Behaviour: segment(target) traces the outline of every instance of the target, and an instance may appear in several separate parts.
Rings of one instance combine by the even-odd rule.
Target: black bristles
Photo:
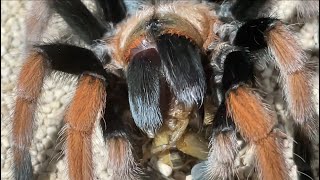
[[[293,159],[297,167],[298,172],[298,179],[301,180],[314,179],[314,177],[312,171],[311,162],[313,158],[313,151],[312,142],[306,134],[301,128],[297,127],[295,127],[294,138],[295,143],[293,143],[293,150],[294,154]]]
[[[190,106],[194,104],[200,105],[202,102],[204,97],[206,85],[205,79],[204,72],[201,62],[201,54],[200,49],[193,44],[187,39],[183,37],[174,36],[170,35],[161,35],[157,40],[157,46],[161,57],[162,63],[163,72],[170,87],[172,91],[179,101],[184,103],[186,105]]]
[[[231,88],[235,85],[237,85],[241,83],[248,83],[253,82],[254,75],[253,74],[253,65],[247,55],[244,51],[234,51],[227,55],[224,65],[224,71],[222,81],[223,88],[225,91]]]
[[[232,20],[245,21],[254,17],[260,17],[268,15],[272,9],[271,8],[274,1],[272,0],[254,0],[256,1],[248,0],[217,0],[214,2],[220,5],[216,7],[217,15],[218,15],[220,19]]]
[[[211,63],[212,69],[213,71],[211,79],[210,77],[211,82],[211,86],[213,101],[214,99],[214,104],[218,106],[225,102],[225,96],[228,91],[233,88],[241,84],[245,84],[254,85],[253,61],[252,60],[248,50],[239,47],[224,43],[222,43],[217,45],[214,50],[215,51],[212,56]]]
[[[265,31],[269,28],[271,28],[274,23],[277,22],[277,19],[269,18],[258,18],[260,19],[251,20],[247,22],[239,28],[239,29],[234,40],[233,44],[237,46],[247,47],[252,51],[268,47],[265,38]]]
[[[253,1],[249,0],[237,0],[230,9],[235,19],[240,20],[245,20],[250,19],[253,17],[260,17],[258,16],[269,14],[270,6],[272,6],[270,4],[271,0],[257,0]]]
[[[228,115],[227,117],[227,112],[226,107],[224,101],[219,107],[214,117],[213,124],[213,138],[216,134],[223,133],[233,131],[235,130],[235,125],[231,118]]]
[[[118,23],[124,19],[126,15],[126,8],[124,2],[121,0],[96,0],[102,9],[104,13],[105,20],[109,22]]]
[[[50,6],[60,15],[73,30],[76,35],[80,36],[86,43],[91,44],[92,44],[94,40],[99,39],[108,31],[108,28],[98,21],[80,0],[52,0],[48,1]]]
[[[160,72],[159,70],[161,65],[160,61],[160,57],[158,53],[155,49],[148,49],[142,51],[134,56],[128,66],[127,75],[127,79],[129,95],[130,108],[135,122],[138,127],[145,132],[154,134],[159,127],[161,126],[162,122],[162,116],[160,110]]]
[[[84,73],[91,73],[96,74],[102,76],[107,79],[107,74],[98,58],[95,56],[93,52],[87,49],[71,45],[65,44],[61,44],[58,43],[54,44],[39,45],[35,46],[45,57],[49,61],[50,67],[54,70],[59,71],[70,74],[76,75],[80,75]]]
[[[14,168],[14,178],[17,180],[28,180],[32,179],[33,175],[33,173],[31,161],[31,157],[29,152],[28,151],[24,151],[22,155],[21,154],[22,159],[19,164],[16,164]],[[17,148],[19,147],[15,147],[13,148]]]
[[[100,121],[100,125],[102,129],[104,140],[114,137],[121,137],[125,136],[130,139],[129,135],[136,134],[140,134],[136,132],[139,130],[135,125],[133,120],[128,113],[130,110],[128,98],[128,90],[127,85],[125,80],[112,74],[109,74],[110,78],[110,86],[106,89],[107,93],[106,100],[107,104],[105,107],[104,114]]]

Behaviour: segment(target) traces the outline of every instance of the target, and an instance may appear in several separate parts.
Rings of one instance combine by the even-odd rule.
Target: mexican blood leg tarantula
[[[257,86],[254,79],[254,65],[261,61],[258,55],[265,52],[280,71],[280,78],[289,110],[298,125],[309,127],[314,110],[311,101],[311,87],[309,81],[311,75],[306,66],[306,57],[296,40],[293,34],[281,20],[269,17],[264,5],[272,2],[267,0],[252,1],[242,0],[233,0],[221,2],[162,1],[156,2],[138,1],[96,0],[96,4],[103,14],[97,19],[80,0],[49,0],[33,2],[33,10],[26,24],[27,36],[26,57],[18,81],[18,91],[13,118],[13,135],[14,175],[16,179],[32,179],[32,170],[29,149],[31,144],[34,115],[45,77],[50,74],[60,72],[75,75],[79,78],[74,96],[65,114],[66,150],[69,178],[73,180],[84,180],[93,179],[92,144],[92,135],[95,122],[99,119],[105,141],[108,147],[109,168],[113,170],[113,179],[137,179],[150,177],[146,170],[145,164],[153,157],[165,159],[175,151],[204,162],[203,177],[210,179],[226,179],[235,174],[234,163],[237,152],[236,131],[254,148],[257,169],[261,178],[267,180],[280,180],[289,179],[286,165],[278,140],[278,134],[275,130],[275,119],[254,89]],[[54,12],[59,14],[79,38],[90,45],[91,49],[65,43],[39,43],[51,17]]]

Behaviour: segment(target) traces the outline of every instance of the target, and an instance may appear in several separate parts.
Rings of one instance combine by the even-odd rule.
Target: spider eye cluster
[[[159,19],[155,18],[151,19],[151,20],[147,22],[146,27],[146,29],[151,31],[152,32],[158,32],[159,34],[162,24],[162,23]]]

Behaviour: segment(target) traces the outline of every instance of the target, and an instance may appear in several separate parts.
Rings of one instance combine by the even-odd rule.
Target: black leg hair
[[[240,27],[233,42],[234,45],[249,48],[250,51],[253,51],[265,48],[267,47],[267,43],[265,37],[265,32],[273,27],[279,20],[274,18],[258,18],[260,19],[256,19],[248,21]]]
[[[144,174],[141,168],[138,164],[138,157],[142,157],[142,151],[141,147],[143,142],[141,142],[145,137],[135,124],[130,114],[130,110],[129,106],[127,86],[124,80],[119,78],[112,75],[113,77],[110,85],[107,92],[106,102],[110,105],[106,105],[103,118],[100,121],[100,125],[102,129],[104,139],[108,148],[108,168],[113,170],[113,174],[112,179],[140,179]]]
[[[104,25],[96,19],[93,15],[81,1],[82,0],[46,0],[49,4],[58,14],[62,16],[62,17],[73,30],[75,34],[80,36],[86,43],[91,44],[92,44],[94,40],[100,39],[106,32],[110,30],[108,26]]]
[[[218,80],[214,83],[218,84],[221,83],[222,91],[225,98],[215,117],[216,123],[214,127],[221,131],[221,127],[225,127],[220,123],[227,123],[229,118],[232,118],[231,128],[233,123],[242,136],[248,143],[254,147],[255,151],[255,156],[257,164],[257,168],[260,173],[262,179],[270,179],[273,173],[275,179],[280,180],[287,179],[287,168],[277,140],[276,136],[273,132],[274,125],[273,116],[269,114],[268,110],[261,100],[259,96],[250,89],[254,84],[253,77],[253,63],[247,51],[241,48],[236,47],[227,44],[221,43],[213,50],[212,63],[214,76],[222,76],[222,78],[212,78]],[[232,167],[237,150],[236,146],[235,133],[231,130],[227,128],[229,134],[212,134],[219,138],[212,139],[211,144],[218,144],[211,147],[207,170],[208,178],[219,179],[227,179],[234,174]],[[224,149],[224,158],[220,157],[218,149]]]
[[[23,154],[24,159],[23,159],[21,164],[15,164],[14,171],[14,179],[19,180],[28,180],[33,178],[33,169],[32,165],[31,158],[29,151],[25,151]]]
[[[223,19],[236,20],[240,21],[244,21],[265,16],[269,16],[272,11],[272,7],[277,3],[277,0],[257,0],[253,1],[249,0],[205,0],[207,1],[216,3],[220,5],[216,8],[218,16]],[[298,0],[300,1],[294,2],[297,10],[298,20],[306,21],[319,15],[319,1],[311,0]]]
[[[224,102],[224,95],[227,91],[235,86],[237,86],[242,83],[253,83],[254,79],[253,72],[253,63],[249,56],[249,52],[242,48],[233,46],[229,44],[225,43],[220,43],[213,49],[213,53],[212,58],[211,65],[213,69],[213,74],[212,78],[214,86],[212,91],[217,93],[213,95],[217,97],[218,102]]]
[[[236,0],[232,6],[231,7],[230,11],[231,11],[234,18],[234,19],[242,21],[250,19],[252,19],[252,17],[261,17],[261,15],[268,15],[270,10],[272,10],[270,8],[272,4],[272,1],[270,0],[257,0],[253,1],[247,0]]]
[[[124,19],[126,15],[126,8],[124,3],[123,0],[96,0],[97,4],[98,3],[104,14],[105,20],[109,22],[118,23]]]
[[[210,179],[227,179],[233,176],[235,169],[233,165],[237,152],[237,147],[236,128],[234,123],[231,118],[227,113],[225,101],[226,95],[230,89],[235,88],[241,84],[253,83],[253,65],[249,58],[248,54],[245,50],[226,43],[220,43],[214,48],[212,58],[211,65],[213,69],[213,74],[211,79],[212,83],[212,87],[211,87],[214,99],[214,103],[219,106],[214,118],[212,126],[213,130],[210,142],[210,150],[206,170],[205,168],[206,176]]]
[[[262,17],[270,14],[271,7],[274,2],[273,0],[258,0],[254,1],[246,0],[224,0],[226,1],[220,0],[208,0],[210,3],[210,1],[219,4],[219,6],[216,6],[217,15],[222,19],[230,21],[236,20],[241,21],[245,21],[249,19]]]
[[[232,59],[237,57],[237,56],[246,58],[248,53],[238,47],[232,46],[227,43],[219,43],[214,47],[212,57],[213,61],[211,61],[211,65],[213,70],[213,73],[211,77],[211,89],[214,102],[216,106],[219,106],[225,102],[225,93],[234,85],[236,85],[242,82],[253,81],[253,77],[252,70],[253,70],[252,63],[248,59],[244,61],[240,61],[236,62],[237,64],[233,64],[225,61]],[[233,72],[237,65],[238,64],[241,70],[237,70],[237,74],[232,74],[234,73],[229,74],[227,73]]]
[[[76,94],[70,106],[76,111],[68,110],[65,119],[72,124],[70,127],[77,127],[81,129],[81,125],[82,125],[89,122],[82,122],[81,121],[79,127],[76,121],[79,120],[76,116],[78,111],[77,108],[87,110],[88,118],[82,117],[87,120],[91,118],[90,113],[95,113],[100,107],[99,100],[102,105],[105,98],[100,97],[106,85],[108,88],[108,82],[112,77],[107,74],[98,58],[93,53],[93,52],[87,49],[65,44],[34,45],[26,56],[26,61],[22,68],[18,79],[17,98],[13,115],[13,152],[15,160],[15,164],[14,175],[16,179],[28,179],[32,178],[32,170],[29,150],[32,138],[32,129],[34,122],[34,114],[36,110],[39,97],[41,93],[45,76],[57,72],[61,72],[81,76]],[[75,101],[87,100],[88,96],[93,103],[89,103],[84,106]],[[87,130],[89,125],[84,125],[83,129]],[[90,173],[90,168],[86,169]],[[91,159],[89,155],[87,159]],[[78,172],[72,171],[74,173]]]
[[[276,19],[266,17],[268,18],[261,18],[247,21],[238,30],[233,42],[234,45],[248,48],[251,51],[255,51],[261,49],[268,49],[270,53],[273,57],[271,62],[274,63],[279,70],[280,76],[280,81],[282,84],[284,91],[284,96],[288,106],[288,110],[289,110],[296,123],[307,129],[306,131],[313,137],[318,130],[314,106],[312,104],[312,86],[310,81],[314,72],[306,66],[307,57],[295,35],[280,21]]]
[[[314,177],[312,171],[311,163],[312,159],[313,144],[308,136],[302,131],[300,127],[295,127],[294,138],[295,142],[297,143],[293,143],[293,148],[294,156],[293,158],[297,168],[299,180],[303,180],[314,179]]]
[[[108,80],[108,76],[102,65],[100,61],[93,52],[87,49],[71,45],[66,44],[62,44],[56,43],[58,44],[52,44],[38,45],[34,46],[35,50],[40,52],[45,58],[49,63],[50,68],[53,70],[62,72],[75,75],[80,75],[84,73],[90,73],[94,75],[100,76],[106,80]]]

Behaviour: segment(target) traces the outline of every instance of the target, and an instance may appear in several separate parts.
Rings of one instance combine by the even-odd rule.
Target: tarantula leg
[[[92,135],[95,122],[97,117],[99,113],[101,113],[105,104],[106,92],[106,85],[104,80],[95,77],[90,75],[83,75],[80,79],[73,99],[66,114],[65,119],[67,123],[67,127],[66,132],[67,136],[66,145],[66,151],[68,163],[69,177],[73,180],[86,180],[93,179],[92,149]]]
[[[47,45],[36,46],[27,54],[26,61],[23,66],[18,79],[17,96],[13,116],[13,144],[14,168],[15,170],[14,175],[16,179],[28,179],[32,178],[32,170],[29,152],[28,152],[31,144],[32,136],[32,129],[34,125],[34,116],[37,106],[38,99],[40,95],[45,76],[53,70],[78,75],[84,72],[91,73],[100,78],[107,79],[107,75],[99,61],[90,50],[69,45],[55,44]]]
[[[312,170],[312,166],[313,152],[314,150],[312,141],[305,132],[301,131],[301,129],[299,128],[295,128],[294,134],[293,138],[296,143],[293,143],[293,151],[294,155],[293,159],[297,167],[297,171],[298,173],[299,179],[314,179],[314,176]]]
[[[27,14],[26,23],[26,28],[25,26],[26,32],[26,41],[27,45],[34,43],[41,40],[43,33],[46,29],[49,22],[49,20],[53,13],[46,2],[44,1],[32,1],[32,6],[30,10],[30,13]]]
[[[226,115],[220,110],[221,114],[232,119],[237,129],[239,129],[240,133],[255,149],[255,154],[259,171],[262,178],[267,180],[272,179],[287,179],[287,170],[283,155],[280,150],[276,135],[273,131],[274,125],[275,124],[273,116],[271,116],[268,110],[258,96],[249,88],[242,84],[250,84],[253,80],[253,65],[251,60],[247,54],[243,49],[235,47],[225,44],[221,49],[221,45],[216,47],[216,51],[213,55],[213,62],[212,62],[214,73],[213,71],[214,76],[219,76],[223,73],[222,79],[216,78],[216,83],[222,83],[223,92],[225,92],[225,97]],[[217,113],[218,116],[224,117]],[[230,153],[230,157],[232,157],[232,153]],[[224,179],[228,177],[220,177]]]
[[[210,149],[207,162],[205,168],[206,176],[211,179],[227,179],[233,176],[235,171],[234,164],[237,152],[238,152],[237,147],[236,131],[235,126],[231,119],[227,116],[225,104],[224,103],[219,106],[217,113],[214,118],[213,125],[213,132],[210,143]]]
[[[105,89],[108,84],[104,84],[110,79],[100,62],[93,53],[92,51],[79,47],[63,44],[52,44],[50,45],[43,45],[37,46],[42,52],[46,58],[50,63],[52,69],[76,75],[82,75],[77,88],[73,99],[66,114],[65,119],[68,125],[67,134],[67,144],[66,149],[67,153],[69,174],[71,179],[79,180],[83,179],[93,179],[91,143],[91,139],[94,123],[98,115],[102,110],[102,108],[105,104],[106,91]],[[83,75],[85,73],[91,75]],[[84,100],[86,103],[82,104]]]
[[[108,162],[107,167],[113,171],[112,178],[116,180],[127,179],[139,179],[144,173],[141,167],[138,166],[137,161],[139,153],[141,154],[142,149],[139,149],[140,145],[140,141],[144,139],[143,135],[136,126],[131,116],[128,100],[128,96],[127,85],[124,83],[117,83],[121,81],[115,77],[110,87],[113,87],[108,90],[107,102],[113,106],[107,105],[105,108],[104,117],[100,121],[100,125],[102,129],[104,139],[108,148]]]
[[[242,136],[254,146],[255,150],[255,154],[257,162],[257,166],[260,173],[261,178],[267,180],[282,180],[289,179],[288,172],[284,158],[280,148],[280,145],[277,141],[277,136],[273,131],[274,123],[274,119],[270,114],[259,97],[253,93],[251,89],[245,86],[240,86],[237,88],[233,89],[228,93],[226,102],[227,106],[227,112],[229,116],[233,119]]]
[[[218,43],[213,47],[212,60],[211,65],[213,69],[213,75],[210,80],[213,81],[212,86],[212,92],[214,92],[213,96],[214,96],[215,103],[219,105],[225,102],[225,94],[231,87],[236,86],[241,82],[253,84],[254,83],[253,68],[253,61],[249,58],[248,51],[243,48],[233,46],[227,43]]]
[[[219,17],[229,18],[230,19],[243,21],[244,20],[250,19],[253,17],[260,17],[258,16],[269,14],[268,11],[270,11],[273,3],[272,0],[258,0],[254,1],[246,0],[226,0],[221,3],[217,10]]]
[[[93,15],[81,1],[82,0],[46,0],[50,7],[52,8],[63,18],[76,34],[80,36],[86,43],[91,44],[94,40],[99,39],[109,30],[107,26],[104,25],[96,19]]]
[[[128,137],[129,135],[123,131],[119,131],[109,135],[105,140],[108,147],[108,168],[112,170],[113,171],[112,178],[112,179],[117,180],[119,179],[124,180],[131,180],[140,179],[144,174],[143,170],[139,167],[135,156],[136,156],[134,147]]]
[[[51,69],[57,71],[75,75],[80,75],[85,72],[90,73],[95,76],[108,80],[108,76],[102,65],[100,61],[93,52],[87,49],[67,44],[55,43],[56,44],[35,45],[35,50],[41,53],[49,63]]]
[[[125,18],[126,14],[126,8],[124,3],[123,0],[96,0],[96,1],[100,6],[101,7],[106,21],[111,22],[118,23]]]
[[[244,21],[252,19],[252,17],[259,17],[266,16],[270,14],[272,10],[272,6],[276,5],[276,1],[272,0],[258,0],[254,1],[246,0],[225,0],[227,1],[220,2],[218,1],[221,5],[216,8],[217,13],[219,17],[228,18],[231,20],[235,20]],[[298,20],[306,21],[312,18],[319,16],[319,1],[311,0],[302,0],[298,1],[293,1],[297,12],[297,16]],[[217,0],[206,0],[211,1],[217,2]]]
[[[36,52],[29,54],[23,66],[18,79],[17,92],[17,98],[15,102],[15,106],[13,116],[13,131],[12,129],[13,137],[13,147],[14,169],[14,175],[15,179],[19,180],[28,179],[32,179],[32,171],[31,160],[29,150],[31,144],[34,122],[34,113],[36,109],[37,105],[37,101],[40,95],[44,78],[46,73],[46,63],[44,60],[43,56]]]
[[[235,126],[233,121],[227,115],[225,101],[225,96],[227,89],[239,82],[247,82],[253,81],[252,64],[246,56],[246,52],[238,47],[234,47],[227,43],[217,43],[210,47],[213,48],[212,60],[211,64],[213,69],[213,74],[211,78],[211,86],[213,94],[214,104],[219,106],[214,118],[212,127],[213,131],[210,142],[210,149],[208,159],[205,163],[206,165],[205,170],[207,178],[214,179],[227,179],[234,175],[235,170],[233,165],[237,152],[237,143]],[[228,62],[237,59],[238,60],[233,62],[234,64]],[[230,73],[230,71],[235,71],[235,73]],[[235,67],[239,67],[239,70]]]
[[[297,41],[293,33],[287,29],[287,28],[283,23],[276,19],[268,18],[259,18],[261,19],[251,20],[246,23],[239,29],[234,42],[235,45],[247,47],[252,51],[268,47],[271,53],[275,57],[274,62],[280,71],[281,81],[283,85],[285,98],[287,102],[289,111],[298,124],[303,125],[306,123],[307,129],[313,129],[315,128],[313,120],[315,115],[312,100],[312,84],[310,81],[312,78],[312,73],[306,66],[306,61],[307,59],[305,53]]]

